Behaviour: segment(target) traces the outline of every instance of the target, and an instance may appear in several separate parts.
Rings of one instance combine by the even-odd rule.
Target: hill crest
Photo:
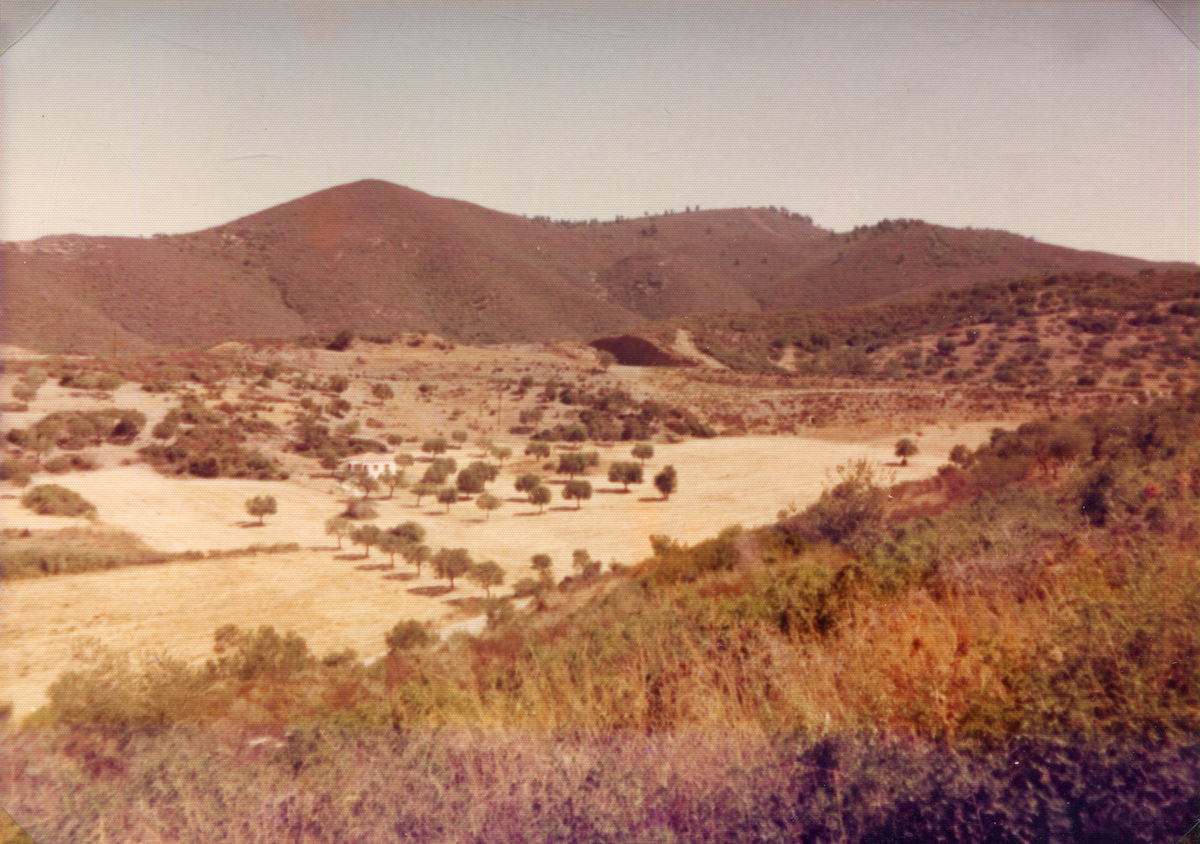
[[[1136,272],[1155,263],[1041,244],[1006,232],[947,228],[916,221],[888,221],[842,234],[819,228],[808,217],[774,208],[700,210],[602,222],[571,223],[526,218],[376,180],[364,180],[312,193],[215,227],[191,233],[140,238],[62,235],[3,245],[5,341],[47,352],[94,352],[173,345],[200,346],[238,339],[326,334],[345,328],[371,333],[425,330],[466,342],[582,340],[694,312],[749,312],[854,306],[909,298],[977,282],[1044,272]]]

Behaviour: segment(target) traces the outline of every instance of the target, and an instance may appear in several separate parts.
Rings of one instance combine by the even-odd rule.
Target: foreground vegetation
[[[507,598],[487,600],[488,631],[439,641],[404,623],[381,637],[389,653],[370,665],[348,650],[318,657],[294,634],[221,628],[208,663],[195,667],[161,654],[141,661],[98,649],[83,668],[61,676],[15,746],[31,773],[7,775],[0,797],[64,838],[78,834],[67,813],[128,840],[180,837],[213,840],[405,840],[755,840],[1162,841],[1182,834],[1198,812],[1196,731],[1200,730],[1200,414],[1195,393],[1177,400],[1001,429],[979,450],[958,449],[936,478],[887,488],[868,464],[848,465],[815,504],[755,530],[733,527],[693,547],[655,536],[653,557],[631,569],[601,574],[595,565],[557,586],[529,579],[532,612],[518,612]]]

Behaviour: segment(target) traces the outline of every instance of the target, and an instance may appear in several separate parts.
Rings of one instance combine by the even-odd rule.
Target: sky
[[[807,2],[496,0],[381,2],[226,0],[61,0],[0,59],[0,240],[68,233],[145,236],[203,229],[333,185],[371,177],[513,213],[575,219],[608,219],[689,207],[782,206],[838,231],[888,218],[918,218],[943,225],[1006,229],[1047,242],[1159,260],[1200,260],[1200,50],[1155,2],[920,2],[916,0]]]

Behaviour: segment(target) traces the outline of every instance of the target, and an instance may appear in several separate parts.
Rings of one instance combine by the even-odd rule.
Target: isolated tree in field
[[[442,548],[433,556],[431,561],[439,578],[449,579],[451,590],[455,589],[454,579],[468,573],[473,568],[473,561],[465,548],[450,549]]]
[[[908,438],[903,438],[897,442],[895,449],[895,455],[901,458],[901,466],[908,466],[908,456],[916,455],[919,451],[917,444],[912,440]]]
[[[512,449],[508,447],[491,447],[490,452],[499,462],[502,467],[505,460],[512,456]]]
[[[542,573],[548,572],[552,566],[552,559],[549,554],[540,553],[531,556],[531,567]]]
[[[446,512],[449,513],[451,504],[458,502],[458,491],[453,487],[447,486],[438,490],[436,497],[438,502],[446,505]]]
[[[497,496],[487,493],[482,493],[476,500],[476,506],[485,511],[485,521],[489,519],[491,511],[498,509],[502,506],[502,501]]]
[[[369,550],[372,545],[378,545],[383,533],[378,526],[371,524],[367,524],[353,530],[350,535],[350,538],[353,543],[363,545],[365,550],[364,558],[369,558]]]
[[[398,622],[385,637],[385,642],[390,652],[403,651],[425,646],[434,641],[435,637],[422,623],[414,619]]]
[[[372,385],[372,393],[376,399],[387,400],[394,397],[394,392],[390,385],[381,382]]]
[[[445,452],[448,448],[448,442],[444,437],[438,436],[426,439],[422,444],[421,448],[423,452],[439,455]]]
[[[560,474],[566,474],[573,479],[576,474],[580,474],[585,472],[587,468],[587,459],[584,454],[577,452],[569,452],[560,455],[560,459],[556,472]]]
[[[965,445],[961,444],[956,444],[951,450],[949,454],[949,460],[953,463],[965,467],[970,461],[972,454],[971,450]]]
[[[528,496],[530,503],[539,506],[539,513],[544,513],[544,506],[550,502],[552,498],[552,493],[550,489],[544,485],[540,485],[529,491]]]
[[[408,484],[403,470],[393,471],[389,468],[379,475],[379,482],[388,487],[388,497],[389,501],[393,496],[396,487],[404,488]]]
[[[618,482],[623,484],[626,492],[630,483],[635,483],[639,484],[643,482],[643,471],[641,463],[618,461],[610,465],[608,476],[609,482]]]
[[[410,488],[410,492],[417,497],[417,505],[419,508],[422,497],[429,495],[435,495],[439,488],[436,484],[426,481],[422,481]]]
[[[264,524],[264,516],[270,514],[275,514],[277,511],[277,504],[276,499],[272,496],[256,496],[246,501],[245,505],[249,514],[258,518],[260,526]]]
[[[352,522],[344,517],[340,516],[335,516],[326,520],[325,525],[325,531],[326,535],[336,535],[338,546],[339,551],[342,547],[341,542],[342,537],[350,532],[354,527]]]
[[[456,430],[451,433],[451,437],[456,444],[460,446],[468,441],[468,433],[463,430]]]
[[[677,486],[677,473],[673,465],[668,465],[660,472],[655,476],[654,481],[655,486],[663,496],[664,500],[669,498],[670,494],[676,490]]]
[[[592,498],[593,490],[591,485],[588,481],[580,479],[575,479],[567,482],[563,490],[562,495],[564,499],[573,500],[577,501],[577,510],[581,508],[581,501]]]
[[[631,455],[640,460],[644,466],[646,460],[653,458],[654,454],[654,447],[648,443],[638,443],[632,448]]]
[[[506,572],[495,562],[490,560],[471,567],[467,575],[470,580],[485,589],[486,596],[490,599],[490,587],[503,585]]]
[[[537,441],[539,442],[530,442],[526,447],[524,452],[527,456],[531,456],[539,458],[544,458],[549,457],[551,450],[549,443]]]
[[[542,484],[540,476],[534,473],[525,473],[518,477],[513,485],[518,492],[528,493]]]
[[[403,538],[389,532],[383,532],[379,538],[378,545],[382,553],[388,553],[390,558],[389,567],[394,569],[394,558],[396,554],[404,551],[407,546],[407,544]]]

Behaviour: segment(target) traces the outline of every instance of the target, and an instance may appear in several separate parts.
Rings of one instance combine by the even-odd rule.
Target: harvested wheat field
[[[39,706],[49,683],[70,665],[79,645],[92,641],[135,653],[165,652],[190,659],[209,655],[214,629],[228,623],[250,628],[268,624],[303,635],[317,654],[349,646],[366,656],[383,650],[383,634],[400,619],[412,617],[445,625],[464,616],[450,601],[483,593],[464,579],[446,596],[427,565],[420,577],[400,559],[395,569],[380,568],[388,559],[376,549],[364,560],[363,549],[324,535],[324,520],[342,510],[346,493],[332,479],[312,478],[275,482],[163,477],[142,464],[36,479],[67,485],[97,505],[100,523],[135,533],[156,549],[169,552],[244,548],[253,544],[300,543],[300,552],[229,557],[6,582],[2,602],[6,657],[0,697],[13,700],[18,716]],[[597,469],[589,476],[596,493],[579,508],[561,498],[562,482],[548,477],[555,498],[542,514],[512,488],[517,473],[531,469],[529,461],[510,463],[490,488],[505,504],[488,518],[468,499],[446,507],[398,489],[394,498],[375,501],[381,528],[413,519],[425,526],[430,547],[466,547],[476,561],[493,559],[506,570],[508,584],[531,573],[527,563],[533,553],[550,553],[558,578],[569,574],[572,551],[582,548],[601,561],[634,564],[650,554],[649,536],[661,533],[688,543],[702,540],[731,524],[755,525],[771,521],[781,508],[814,501],[838,465],[865,457],[902,480],[932,475],[955,442],[973,445],[987,438],[988,425],[922,431],[922,450],[904,469],[894,465],[893,440],[863,443],[758,436],[659,444],[645,471],[647,482],[624,491]],[[7,527],[43,529],[88,523],[83,520],[33,515],[9,495],[0,501],[0,516]],[[276,496],[279,511],[260,526],[244,512],[245,499],[262,493]],[[679,472],[679,491],[664,501],[649,480],[666,463]],[[602,465],[630,458],[625,445],[601,449]]]

